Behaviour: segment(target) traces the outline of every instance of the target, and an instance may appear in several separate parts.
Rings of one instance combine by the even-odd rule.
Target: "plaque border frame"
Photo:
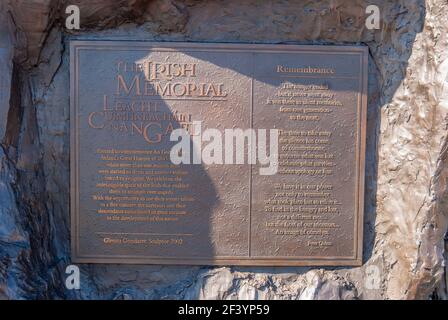
[[[73,263],[152,264],[181,265],[248,266],[361,266],[363,261],[363,243],[364,197],[366,137],[368,78],[368,60],[369,50],[367,46],[341,45],[311,45],[277,44],[220,43],[202,42],[164,42],[142,41],[112,40],[75,40],[70,40],[70,66],[69,70],[70,74],[70,190],[71,258]],[[249,257],[190,258],[180,257],[158,257],[123,255],[105,256],[96,255],[92,256],[80,256],[79,251],[79,234],[78,223],[79,213],[77,209],[79,201],[79,169],[77,165],[77,157],[79,146],[77,130],[78,85],[79,75],[78,50],[83,49],[116,49],[129,50],[129,48],[152,49],[162,49],[167,52],[185,49],[203,51],[274,52],[280,53],[289,52],[314,52],[328,54],[337,53],[360,54],[360,62],[359,89],[357,100],[357,139],[355,160],[356,164],[356,190],[354,222],[354,255],[350,257],[336,257],[332,256],[322,257]]]

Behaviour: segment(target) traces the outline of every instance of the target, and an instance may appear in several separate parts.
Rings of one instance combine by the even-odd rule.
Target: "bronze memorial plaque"
[[[110,41],[70,41],[71,109],[71,237],[73,262],[81,263],[124,263],[298,266],[318,265],[327,266],[360,265],[362,261],[364,174],[368,49],[362,46],[321,46],[174,43]]]

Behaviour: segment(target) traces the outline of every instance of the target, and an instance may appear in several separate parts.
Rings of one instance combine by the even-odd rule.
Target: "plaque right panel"
[[[279,130],[278,145],[278,172],[274,175],[261,175],[260,168],[266,167],[259,163],[252,168],[251,231],[250,253],[253,259],[282,259],[287,264],[288,259],[294,261],[299,257],[308,264],[328,261],[357,264],[361,263],[360,223],[362,219],[362,197],[359,193],[363,183],[363,135],[365,110],[362,109],[364,60],[361,52],[352,52],[301,52],[299,61],[296,53],[277,54],[273,60],[268,53],[255,53],[253,83],[253,112],[252,121],[254,129],[275,128]],[[259,131],[257,135],[259,140],[263,133]],[[270,137],[265,133],[266,139],[270,142]],[[309,67],[316,65],[320,68]]]

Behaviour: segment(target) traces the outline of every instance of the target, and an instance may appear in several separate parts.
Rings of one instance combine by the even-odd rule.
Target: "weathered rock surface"
[[[382,299],[447,298],[446,246],[444,239],[448,226],[448,143],[447,139],[448,111],[448,4],[442,0],[421,0],[375,1],[381,10],[381,30],[369,30],[364,27],[366,2],[362,1],[274,1],[263,3],[258,1],[144,0],[121,1],[51,0],[37,2],[25,0],[7,1],[0,3],[0,183],[0,298],[141,299]],[[148,40],[325,44],[366,44],[370,48],[368,130],[364,249],[364,265],[358,268],[317,268],[205,267],[82,265],[81,290],[65,290],[65,267],[70,264],[69,209],[69,67],[67,45],[70,38],[135,39]],[[81,31],[71,32],[64,29],[65,8],[69,4],[79,4],[81,11]]]

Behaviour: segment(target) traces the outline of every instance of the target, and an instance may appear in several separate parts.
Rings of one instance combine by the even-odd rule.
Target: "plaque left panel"
[[[250,97],[243,93],[249,91],[251,80],[244,72],[234,72],[250,68],[251,62],[249,56],[243,53],[229,57],[225,52],[212,52],[189,47],[175,48],[160,47],[156,44],[90,41],[71,41],[71,212],[72,220],[72,256],[75,262],[86,262],[195,264],[212,263],[216,259],[237,259],[248,256],[249,169],[244,165],[237,165],[228,170],[225,166],[197,164],[193,165],[173,165],[169,157],[170,148],[176,143],[170,141],[171,130],[185,127],[191,134],[191,140],[201,129],[233,127],[248,128],[250,124]],[[201,126],[193,126],[194,121],[201,121]],[[190,143],[192,154],[196,148]],[[223,63],[230,68],[221,68]]]

